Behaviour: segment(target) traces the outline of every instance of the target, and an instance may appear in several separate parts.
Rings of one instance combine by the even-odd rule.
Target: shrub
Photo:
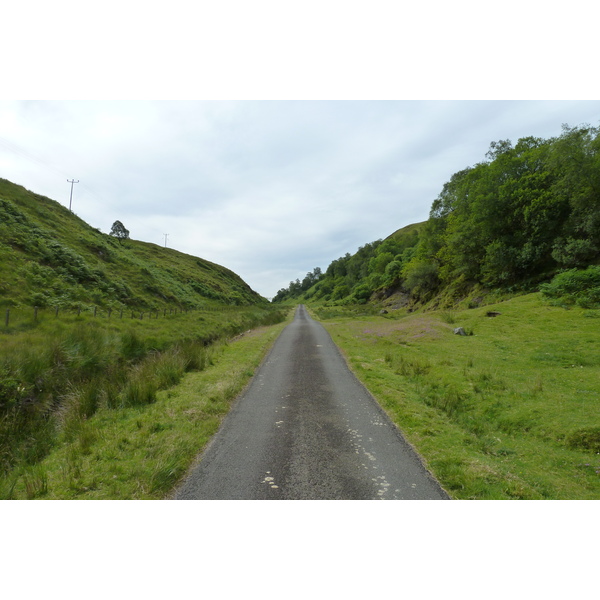
[[[24,396],[26,389],[24,385],[19,382],[6,368],[0,368],[0,411],[16,407],[20,401]]]
[[[423,292],[425,293],[434,290],[439,284],[438,268],[436,264],[423,260],[413,260],[405,266],[402,273],[405,278],[404,287],[409,291],[415,293]]]
[[[371,295],[371,290],[369,285],[363,283],[356,286],[353,291],[353,296],[356,302],[360,304],[368,301]]]
[[[598,250],[594,243],[588,239],[574,239],[570,238],[567,240],[558,239],[553,246],[552,257],[560,264],[566,266],[572,266],[581,265],[591,260],[597,254]]]
[[[561,301],[567,304],[576,304],[585,308],[600,305],[600,266],[591,266],[584,270],[572,269],[560,273],[553,278],[551,282],[540,286],[540,291],[545,297]]]
[[[350,291],[347,285],[345,284],[338,284],[334,289],[331,298],[333,300],[339,300],[349,295]]]
[[[158,388],[156,381],[148,377],[148,373],[142,369],[133,373],[127,383],[123,392],[123,404],[126,406],[138,406],[153,403],[156,399],[156,395]]]
[[[385,269],[385,280],[387,284],[391,284],[398,279],[400,279],[402,271],[403,265],[402,261],[396,260],[391,261],[393,262],[388,263]]]
[[[146,344],[134,331],[130,330],[121,335],[121,355],[128,360],[136,361],[142,358],[147,352]]]

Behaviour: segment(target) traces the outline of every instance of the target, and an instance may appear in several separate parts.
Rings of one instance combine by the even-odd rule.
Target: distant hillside
[[[419,235],[425,225],[425,222],[408,225],[396,231],[383,240],[378,240],[360,247],[354,255],[347,254],[332,262],[324,273],[318,268],[308,274],[303,281],[290,282],[290,286],[279,291],[272,302],[279,302],[294,299],[302,299],[308,301],[339,302],[353,304],[364,304],[378,290],[385,294],[385,290],[397,284],[403,264],[409,261],[419,240]]]
[[[384,240],[363,246],[353,255],[348,254],[332,262],[325,273],[307,287],[304,282],[291,282],[289,288],[280,290],[273,301],[314,300],[338,304],[360,304],[372,300],[384,300],[396,292],[395,306],[437,304],[451,305],[476,292],[478,296],[489,291],[511,294],[537,290],[546,282],[566,270],[580,270],[600,264],[600,128],[584,125],[571,128],[564,124],[562,136],[548,140],[532,137],[521,138],[514,146],[510,140],[493,141],[484,161],[453,174],[432,204],[428,221],[399,229]]]
[[[397,230],[384,239],[392,239],[407,238],[411,236],[415,239],[418,237],[419,233],[423,228],[427,222],[422,222],[408,225]]]
[[[27,306],[70,308],[92,306],[111,308],[128,307],[148,310],[172,307],[192,308],[216,304],[248,305],[267,302],[232,271],[208,261],[153,244],[127,239],[119,240],[92,227],[57,202],[0,178],[0,307]]]

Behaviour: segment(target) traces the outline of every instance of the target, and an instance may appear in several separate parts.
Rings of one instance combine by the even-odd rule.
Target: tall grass
[[[34,328],[24,332],[1,334],[0,359],[0,475],[9,481],[11,472],[20,471],[36,464],[61,440],[82,439],[86,421],[101,408],[116,409],[153,403],[159,390],[166,389],[178,383],[186,372],[202,370],[211,363],[213,350],[211,344],[254,327],[284,320],[287,310],[248,307],[219,314],[215,313],[180,315],[171,320],[130,323],[104,322],[92,319],[76,319],[71,323],[52,321],[41,322]],[[32,484],[32,498],[43,494],[43,485]]]

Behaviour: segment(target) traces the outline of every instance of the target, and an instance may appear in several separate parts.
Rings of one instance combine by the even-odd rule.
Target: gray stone
[[[465,336],[467,335],[465,331],[462,327],[458,327],[453,330],[454,334],[459,335]]]

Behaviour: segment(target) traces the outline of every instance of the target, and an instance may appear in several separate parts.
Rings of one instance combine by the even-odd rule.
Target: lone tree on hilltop
[[[110,233],[110,235],[114,236],[118,239],[121,244],[123,239],[129,239],[129,232],[119,220],[118,220],[113,223]]]

